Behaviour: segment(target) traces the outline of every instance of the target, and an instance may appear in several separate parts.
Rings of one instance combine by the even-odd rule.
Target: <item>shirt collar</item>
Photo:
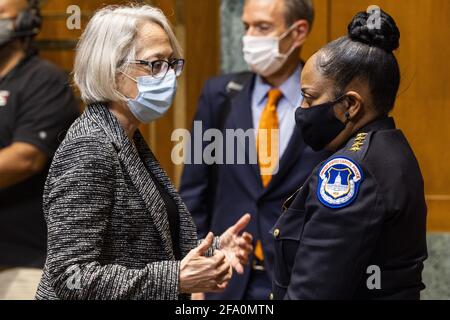
[[[302,68],[301,64],[299,64],[295,71],[279,88],[282,92],[283,96],[289,103],[293,107],[298,107],[301,99],[300,80]],[[257,104],[261,104],[266,97],[269,91],[272,87],[267,83],[263,80],[261,76],[257,75],[255,82],[254,92],[254,96],[256,100]]]

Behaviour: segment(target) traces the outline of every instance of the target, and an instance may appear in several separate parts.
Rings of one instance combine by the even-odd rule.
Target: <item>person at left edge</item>
[[[43,188],[51,160],[66,131],[79,114],[78,104],[72,93],[67,76],[54,65],[40,58],[33,39],[40,30],[41,22],[38,1],[14,0],[0,0],[0,299],[33,299],[41,275],[46,255],[46,229],[42,209]]]
[[[184,65],[181,49],[169,23],[161,10],[148,5],[131,4],[122,6],[107,6],[96,12],[86,28],[77,47],[73,77],[88,108],[72,126],[54,157],[45,186],[44,197],[44,212],[48,228],[48,253],[43,275],[36,295],[36,299],[67,300],[99,299],[168,300],[189,299],[192,292],[219,292],[226,288],[233,270],[240,273],[247,261],[248,254],[252,249],[250,234],[241,232],[249,222],[251,215],[245,215],[218,237],[213,237],[211,232],[202,242],[198,240],[194,222],[170,180],[147,145],[138,128],[143,123],[147,124],[163,116],[171,106],[177,87],[177,77],[181,75]]]

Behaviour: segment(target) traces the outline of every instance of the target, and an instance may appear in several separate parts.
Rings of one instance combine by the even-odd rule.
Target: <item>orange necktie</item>
[[[268,186],[272,178],[272,173],[278,165],[279,155],[279,124],[277,112],[277,105],[282,95],[281,91],[278,89],[271,89],[268,94],[268,101],[265,108],[262,113],[259,125],[257,140],[257,149],[258,159],[261,175],[262,183],[265,188]]]
[[[257,147],[258,161],[260,169],[262,182],[263,185],[266,189],[272,178],[272,171],[278,166],[279,154],[279,124],[277,112],[277,105],[282,95],[281,91],[278,89],[271,89],[268,94],[268,101],[265,108],[262,113],[258,130],[257,141]],[[262,262],[264,258],[263,250],[261,240],[257,240],[254,252],[255,258]]]

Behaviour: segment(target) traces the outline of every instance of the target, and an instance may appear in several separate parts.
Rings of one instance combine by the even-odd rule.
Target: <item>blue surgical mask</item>
[[[172,104],[177,88],[177,81],[175,71],[171,69],[167,73],[164,78],[158,79],[151,76],[143,76],[135,79],[123,73],[123,74],[137,83],[138,91],[138,96],[134,99],[128,99],[127,103],[131,111],[136,118],[143,123],[149,123],[162,117],[169,109]]]

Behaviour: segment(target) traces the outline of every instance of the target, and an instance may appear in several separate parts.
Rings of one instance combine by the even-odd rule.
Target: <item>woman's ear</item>
[[[363,100],[360,94],[354,91],[350,91],[346,93],[345,100],[346,108],[347,110],[345,114],[347,120],[352,120],[357,118],[361,116],[363,112]]]
[[[122,84],[124,80],[125,77],[124,77],[122,73],[118,72],[115,76],[115,80],[117,88],[115,89],[121,90],[122,88]]]

